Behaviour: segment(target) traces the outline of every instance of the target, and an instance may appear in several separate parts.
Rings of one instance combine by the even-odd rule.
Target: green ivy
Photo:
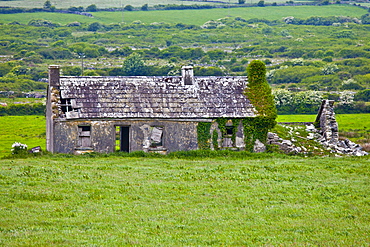
[[[232,137],[233,146],[236,146],[236,136],[238,129],[238,127],[240,123],[240,119],[232,119],[233,132]]]
[[[212,123],[210,122],[199,122],[197,126],[198,148],[203,150],[210,149],[210,141],[211,137],[210,130]]]
[[[212,141],[214,149],[215,150],[219,150],[218,141],[218,133],[216,129],[215,129],[212,134]]]
[[[245,90],[245,94],[256,109],[258,113],[257,117],[253,118],[247,118],[243,120],[243,124],[245,139],[246,150],[253,151],[254,144],[257,139],[263,143],[266,143],[267,136],[268,130],[273,128],[276,124],[277,112],[270,86],[267,82],[266,77],[266,67],[263,62],[258,60],[254,60],[249,64],[247,68],[248,78],[248,84]]]
[[[217,124],[218,122],[218,127],[221,133],[222,137],[225,135],[226,135],[226,124],[228,120],[229,119],[223,118],[219,118],[217,119],[216,120]]]

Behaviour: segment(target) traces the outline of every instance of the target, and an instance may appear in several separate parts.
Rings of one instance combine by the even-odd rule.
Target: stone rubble
[[[284,127],[288,129],[288,134],[291,136],[295,135],[300,138],[317,141],[322,148],[312,147],[316,150],[328,151],[333,154],[340,156],[346,155],[349,156],[364,156],[369,154],[365,151],[363,151],[361,146],[347,139],[343,140],[339,139],[338,125],[335,118],[334,107],[333,109],[334,102],[330,100],[324,100],[322,104],[316,119],[316,123],[320,126],[317,128],[312,124],[305,124],[306,126],[307,137],[299,136],[299,132],[296,132],[294,127],[284,125]],[[275,133],[268,132],[267,144],[278,145],[279,149],[288,154],[307,153],[307,149],[303,146],[299,147],[293,143],[297,141],[292,136],[290,140],[284,140]]]

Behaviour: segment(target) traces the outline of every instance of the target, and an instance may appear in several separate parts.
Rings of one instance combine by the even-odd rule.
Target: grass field
[[[210,5],[222,5],[222,1],[215,3],[206,1],[202,2],[198,1],[191,1],[169,0],[149,0],[151,1],[143,0],[81,0],[76,1],[74,0],[62,0],[64,1],[56,0],[51,0],[52,5],[56,6],[56,8],[67,8],[73,6],[81,6],[86,7],[94,3],[98,8],[121,8],[122,6],[131,5],[136,7],[140,7],[145,4],[149,4],[149,7],[160,4],[165,4],[190,5],[194,4],[203,5],[205,4]],[[43,7],[45,0],[33,0],[21,1],[13,0],[11,1],[2,1],[1,4],[2,6],[21,7],[31,8],[38,7]],[[231,1],[223,1],[227,5],[237,5],[238,1],[235,0]],[[284,0],[276,0],[272,1],[265,1],[265,3],[282,2],[287,2]],[[260,0],[249,0],[245,3],[256,3]],[[296,1],[297,2],[310,2],[306,0]]]
[[[20,142],[28,145],[29,149],[36,146],[40,146],[44,151],[46,146],[45,140],[46,134],[46,127],[45,116],[7,116],[5,117],[0,117],[0,157],[10,154],[11,147],[14,142]]]
[[[354,6],[340,5],[333,5],[331,6],[304,6],[266,7],[262,8],[258,7],[241,8],[219,9],[187,10],[155,11],[115,12],[99,12],[93,13],[94,18],[77,15],[53,13],[32,13],[10,14],[4,14],[0,15],[0,22],[5,23],[9,23],[15,21],[26,24],[31,20],[40,18],[49,20],[55,23],[59,23],[63,25],[76,21],[84,23],[100,22],[106,24],[125,22],[130,23],[134,21],[139,20],[147,24],[155,22],[178,23],[201,25],[210,20],[214,20],[228,16],[237,17],[241,17],[245,19],[258,18],[262,18],[270,20],[279,20],[284,17],[289,16],[293,16],[299,18],[307,18],[311,16],[344,16],[359,17],[368,11]]]
[[[259,158],[237,159],[232,158],[195,160],[162,158],[82,157],[59,156],[24,159],[1,160],[0,177],[0,245],[5,246],[368,246],[370,242],[370,202],[369,198],[370,162],[368,158],[283,158],[258,155]]]
[[[370,131],[370,114],[336,114],[336,119],[338,123],[339,127],[339,129],[343,131],[356,130],[365,130],[369,129]],[[314,122],[316,118],[316,115],[279,115],[277,119],[278,122]]]

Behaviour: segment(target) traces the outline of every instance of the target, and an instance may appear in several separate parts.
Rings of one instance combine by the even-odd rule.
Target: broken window
[[[78,103],[77,103],[76,99],[65,99],[61,98],[60,103],[60,110],[62,111],[61,116],[61,117],[65,117],[68,119],[74,118],[78,118],[79,116],[79,109],[77,108],[81,108],[82,105]]]
[[[150,140],[150,147],[152,148],[163,147],[163,127],[152,127],[151,131]]]
[[[67,113],[65,112],[69,112],[73,110],[71,102],[71,99],[61,99],[61,108],[62,112]]]
[[[84,126],[78,126],[78,135],[79,137],[78,142],[78,146],[81,147],[91,147],[91,126],[87,126],[88,125]]]

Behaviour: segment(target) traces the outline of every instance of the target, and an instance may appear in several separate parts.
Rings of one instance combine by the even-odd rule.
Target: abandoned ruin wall
[[[96,152],[100,152],[105,153],[114,152],[116,147],[116,126],[130,126],[130,152],[135,151],[148,151],[148,147],[146,143],[149,133],[149,128],[152,126],[158,126],[163,127],[163,141],[165,149],[169,152],[181,150],[193,150],[198,148],[196,128],[198,123],[191,121],[181,121],[142,119],[144,120],[108,120],[80,121],[76,120],[72,121],[55,121],[54,126],[54,152],[61,153],[76,153],[76,147],[78,147],[78,126],[88,125],[91,126],[91,149]]]

